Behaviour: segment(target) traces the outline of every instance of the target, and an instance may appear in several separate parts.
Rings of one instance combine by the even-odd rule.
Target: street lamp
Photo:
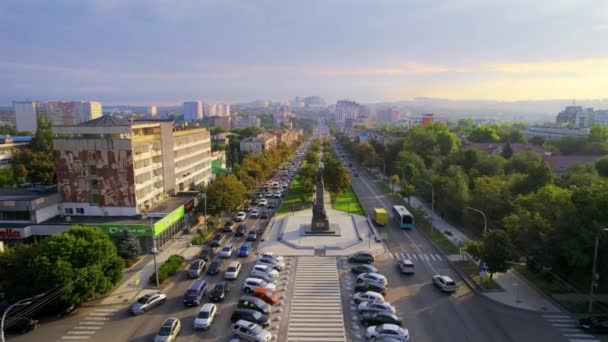
[[[600,233],[608,231],[608,228],[603,228],[603,229],[596,233],[595,242],[594,253],[592,267],[591,282],[590,286],[589,299],[589,306],[588,310],[590,314],[592,312],[593,304],[593,298],[594,286],[597,280],[598,276],[596,273],[597,261],[598,250]]]
[[[156,243],[156,239],[153,222],[153,217],[148,215],[150,219],[150,225],[152,236],[152,242],[153,246],[152,247],[152,251],[154,263],[154,270],[156,281],[156,286],[159,290],[160,289],[160,285],[158,271],[157,260],[156,256],[158,252],[157,246]]]
[[[35,300],[45,295],[47,293],[42,293],[37,295],[30,298],[27,298],[17,302],[9,306],[4,312],[1,319],[0,324],[0,340],[1,342],[5,342],[4,331],[5,320],[8,313],[12,308],[21,306],[25,306],[29,305]]]
[[[434,192],[434,186],[432,182],[425,180],[424,181],[425,183],[430,184],[432,192],[431,204],[431,208],[434,213],[434,197],[435,199]]]
[[[484,222],[484,234],[487,233],[487,218],[484,212],[478,209],[477,209],[470,207],[466,207],[463,209],[467,209],[475,211],[479,213],[483,216]]]

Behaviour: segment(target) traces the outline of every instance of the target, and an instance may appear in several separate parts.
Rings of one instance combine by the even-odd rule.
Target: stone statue
[[[311,228],[312,232],[328,231],[330,230],[330,226],[324,206],[324,186],[322,176],[322,167],[319,167],[316,177],[316,189],[315,202],[313,206],[313,212]]]

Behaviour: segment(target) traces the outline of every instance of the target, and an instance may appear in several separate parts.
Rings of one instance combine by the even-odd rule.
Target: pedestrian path
[[[329,342],[346,342],[337,263],[337,259],[332,257],[299,257],[297,261],[294,289],[291,301],[287,338],[287,342],[316,342],[320,341]]]
[[[95,309],[80,321],[78,325],[61,337],[61,341],[82,341],[91,339],[95,333],[103,327],[105,323],[111,319],[111,316],[115,314],[119,309],[113,308],[98,308]]]
[[[570,342],[599,342],[601,341],[594,336],[586,333],[578,327],[577,321],[570,316],[566,314],[544,314],[543,317],[553,328],[558,330],[562,336],[566,338]]]
[[[442,261],[443,259],[439,254],[427,253],[405,253],[392,252],[388,253],[389,258],[394,260],[398,260],[409,259],[413,261]]]

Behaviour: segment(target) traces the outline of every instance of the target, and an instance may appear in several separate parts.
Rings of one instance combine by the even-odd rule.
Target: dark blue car
[[[238,254],[239,257],[247,257],[251,251],[251,246],[250,244],[246,242],[247,243],[243,243],[240,248]]]

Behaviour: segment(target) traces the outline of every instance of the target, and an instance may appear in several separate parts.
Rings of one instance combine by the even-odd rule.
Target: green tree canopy
[[[515,256],[514,250],[514,246],[508,234],[502,230],[495,229],[490,231],[484,235],[481,256],[483,261],[487,266],[491,279],[494,273],[505,272],[510,268],[508,261],[512,260]]]
[[[596,167],[598,173],[603,177],[608,177],[608,156],[606,156],[596,161],[595,165],[595,169]]]
[[[333,158],[328,158],[324,165],[323,172],[323,176],[324,184],[333,196],[334,200],[341,193],[349,188],[350,184],[350,177],[346,169],[341,162]]]
[[[117,247],[117,252],[119,256],[126,260],[130,260],[135,258],[142,254],[142,251],[138,240],[136,236],[128,229],[124,229],[121,234],[118,238],[116,243]]]
[[[481,143],[483,142],[488,143],[492,142],[496,142],[500,140],[500,138],[495,129],[489,126],[478,126],[473,128],[468,138],[472,141]]]
[[[207,201],[207,212],[212,215],[220,215],[225,212],[234,212],[241,204],[245,198],[247,191],[243,183],[232,174],[224,176],[219,176],[210,184],[206,187]]]

